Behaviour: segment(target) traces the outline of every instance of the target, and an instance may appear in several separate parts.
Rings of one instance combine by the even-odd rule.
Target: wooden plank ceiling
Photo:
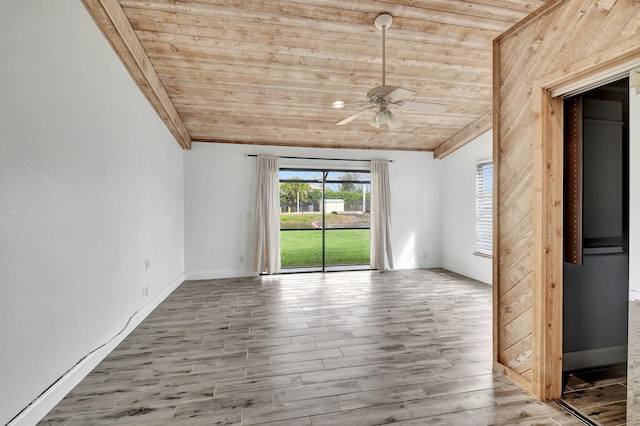
[[[544,4],[543,0],[411,0],[385,1],[359,0],[308,0],[286,1],[232,0],[83,0],[87,8],[152,104],[183,147],[189,148],[191,141],[260,144],[309,147],[384,149],[435,151],[437,156],[444,156],[491,126],[492,78],[492,42],[494,38]],[[334,100],[365,101],[367,90],[382,84],[382,34],[372,23],[381,12],[393,15],[393,23],[386,33],[387,84],[416,90],[415,101],[447,104],[447,111],[438,115],[401,110],[403,126],[394,130],[369,126],[372,112],[344,126],[336,126],[337,122],[362,109],[363,105],[348,105],[344,110],[329,107]]]

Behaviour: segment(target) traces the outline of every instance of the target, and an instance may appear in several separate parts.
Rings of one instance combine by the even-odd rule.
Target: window
[[[493,189],[493,164],[490,162],[482,162],[477,164],[476,175],[476,251],[478,254],[492,256],[492,231]]]
[[[281,263],[283,272],[346,270],[369,268],[370,258],[370,170],[330,170],[326,169],[310,170],[281,168],[279,173],[280,181],[280,211]]]

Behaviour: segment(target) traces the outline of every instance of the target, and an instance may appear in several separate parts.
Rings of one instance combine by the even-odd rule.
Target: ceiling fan
[[[347,102],[339,100],[333,102],[331,107],[338,108],[343,108],[348,104],[359,104],[368,103],[373,104],[362,110],[361,110],[341,121],[336,125],[345,125],[370,112],[374,112],[373,119],[368,123],[376,128],[385,127],[392,129],[399,128],[402,124],[399,114],[401,108],[433,114],[445,112],[447,107],[442,104],[429,103],[406,100],[406,98],[416,94],[415,91],[395,86],[386,85],[386,80],[385,69],[386,65],[385,50],[385,39],[386,31],[391,25],[393,20],[391,15],[384,13],[376,17],[374,24],[376,28],[382,31],[382,85],[374,88],[367,92],[367,101],[357,102]]]

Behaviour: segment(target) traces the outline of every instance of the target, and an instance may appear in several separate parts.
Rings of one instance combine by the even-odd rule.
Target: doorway
[[[282,272],[318,272],[370,269],[370,170],[292,169],[284,168],[279,171],[280,187],[280,227]]]
[[[564,231],[562,360],[563,382],[562,403],[592,424],[613,425],[624,424],[626,417],[626,387],[628,327],[629,255],[629,80],[625,78],[564,100]]]

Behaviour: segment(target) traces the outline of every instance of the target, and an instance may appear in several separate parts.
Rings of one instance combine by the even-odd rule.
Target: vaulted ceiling
[[[318,0],[274,1],[252,0],[83,0],[85,5],[153,106],[183,147],[188,148],[192,141],[316,147],[435,151],[437,157],[445,155],[491,127],[492,77],[492,39],[545,4],[543,0]],[[365,101],[367,90],[382,84],[382,34],[373,24],[380,12],[393,15],[393,23],[386,33],[386,83],[414,90],[413,101],[446,104],[446,112],[434,114],[400,110],[404,125],[397,129],[375,128],[368,124],[374,113],[368,113],[343,127],[335,124],[361,109],[364,105],[348,105],[343,109],[332,109],[331,104],[334,100]]]

